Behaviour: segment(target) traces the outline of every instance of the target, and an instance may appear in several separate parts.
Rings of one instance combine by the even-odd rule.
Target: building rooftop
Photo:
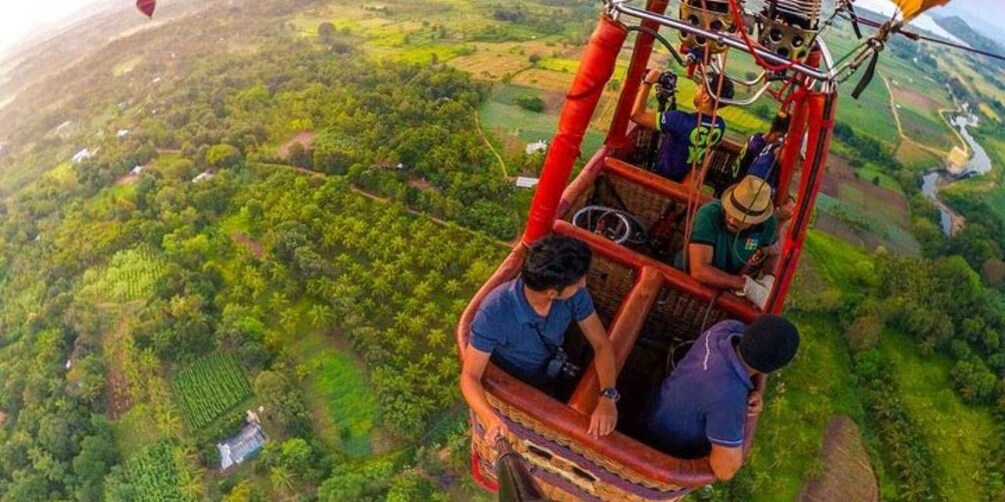
[[[221,443],[217,444],[221,460],[221,469],[227,469],[233,465],[241,463],[250,456],[259,450],[268,439],[257,422],[251,422],[234,436]]]

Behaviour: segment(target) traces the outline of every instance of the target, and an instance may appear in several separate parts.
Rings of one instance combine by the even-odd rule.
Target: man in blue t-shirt
[[[481,379],[489,360],[511,375],[540,389],[546,389],[558,375],[549,369],[564,341],[564,335],[570,323],[576,321],[593,348],[595,366],[601,390],[596,408],[592,414],[588,432],[595,436],[604,436],[613,431],[617,418],[616,370],[613,347],[605,329],[594,309],[591,297],[585,286],[592,255],[588,246],[581,241],[570,237],[551,235],[538,240],[530,246],[518,278],[498,286],[486,296],[479,306],[471,325],[470,342],[463,356],[463,366],[460,385],[463,395],[486,429],[485,439],[490,442],[506,431],[506,426],[487,400]]]
[[[757,415],[763,406],[760,390],[754,388],[753,377],[759,373],[766,374],[786,366],[795,355],[799,344],[799,334],[794,325],[782,317],[763,314],[748,326],[736,320],[723,321],[713,326],[699,337],[674,371],[663,381],[646,421],[651,444],[677,457],[696,458],[707,456],[714,475],[720,480],[730,480],[742,464],[744,433],[747,415]]]
[[[633,107],[632,120],[641,126],[660,130],[663,134],[655,165],[655,171],[662,176],[677,182],[688,183],[694,166],[700,168],[705,158],[721,140],[727,127],[721,116],[716,116],[713,122],[713,114],[721,104],[717,104],[717,98],[708,89],[718,93],[721,98],[730,99],[733,95],[733,84],[729,79],[714,73],[709,73],[705,81],[699,83],[693,101],[695,113],[672,110],[668,110],[658,114],[646,107],[651,86],[658,81],[661,71],[653,69],[645,76]]]

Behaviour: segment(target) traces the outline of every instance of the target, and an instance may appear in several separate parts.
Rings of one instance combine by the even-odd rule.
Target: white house
[[[525,152],[527,155],[531,155],[535,153],[540,152],[546,151],[548,147],[548,143],[544,139],[536,142],[530,143],[525,147]]]
[[[517,177],[515,182],[515,186],[519,188],[531,188],[535,186],[539,183],[539,178],[523,177]]]
[[[192,183],[197,183],[202,181],[212,179],[216,174],[210,171],[205,171],[192,179]]]
[[[65,121],[56,127],[55,131],[57,135],[63,135],[68,132],[71,125],[72,125],[72,121]]]
[[[243,429],[234,436],[221,443],[217,444],[221,459],[221,469],[225,470],[236,464],[239,464],[259,450],[268,439],[258,422],[253,422],[247,424]]]
[[[81,162],[92,157],[92,153],[86,148],[81,150],[74,154],[72,158],[72,162],[79,164]]]

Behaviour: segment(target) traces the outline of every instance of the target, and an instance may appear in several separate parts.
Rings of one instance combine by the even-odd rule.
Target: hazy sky
[[[96,0],[0,0],[0,58],[11,44],[29,35],[40,27],[80,13],[83,8],[101,1]],[[1005,29],[1005,3],[1000,0],[952,0],[950,9],[957,12],[963,11]],[[858,0],[861,4],[879,3],[889,5],[889,0]],[[134,0],[115,0],[131,5]]]
[[[102,0],[0,0],[0,57],[4,54],[5,50],[13,43],[25,38],[40,27],[52,23],[79,13],[81,9]],[[119,0],[130,4],[132,0]]]

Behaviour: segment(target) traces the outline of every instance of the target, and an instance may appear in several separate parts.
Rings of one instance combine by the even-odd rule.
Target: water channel
[[[942,230],[947,235],[952,235],[958,216],[944,203],[938,198],[938,191],[940,187],[948,185],[960,179],[986,174],[992,169],[991,160],[984,148],[975,140],[967,130],[967,126],[975,126],[979,123],[977,117],[972,114],[968,116],[960,115],[953,118],[950,123],[957,128],[972,150],[973,154],[967,164],[958,174],[954,175],[942,168],[935,169],[927,172],[922,176],[922,192],[934,201],[940,212]]]

